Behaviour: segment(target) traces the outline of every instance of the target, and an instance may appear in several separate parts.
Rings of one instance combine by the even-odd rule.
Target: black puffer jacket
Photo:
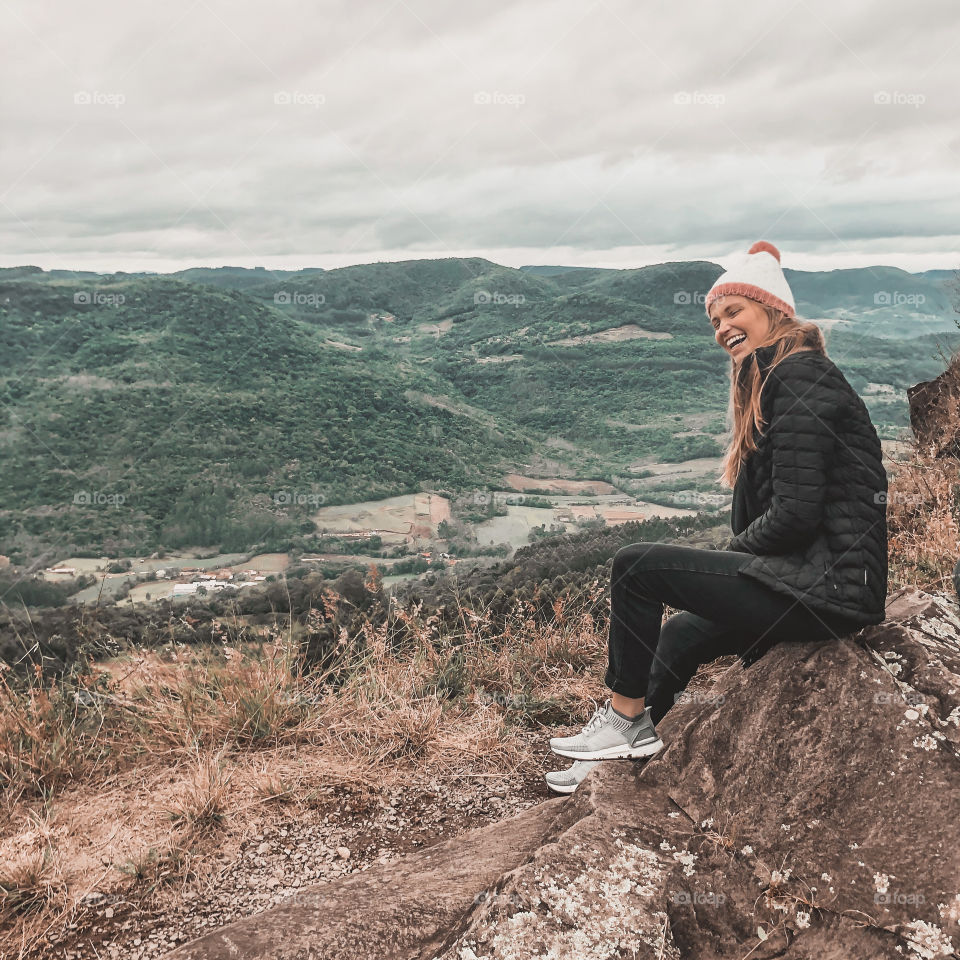
[[[734,536],[726,548],[757,556],[741,573],[798,598],[814,610],[839,615],[864,626],[884,620],[888,568],[886,512],[887,484],[880,442],[865,405],[832,360],[816,352],[804,351],[789,356],[771,369],[775,344],[757,348],[743,363],[757,362],[764,380],[760,398],[765,425],[762,436],[754,432],[758,447],[743,464],[734,489],[731,523]]]

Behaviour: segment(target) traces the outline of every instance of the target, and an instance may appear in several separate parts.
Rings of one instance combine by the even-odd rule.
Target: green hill
[[[17,507],[0,512],[0,543],[116,548],[140,552],[160,544],[222,544],[230,550],[297,528],[311,510],[276,505],[276,492],[296,490],[311,498],[307,504],[336,503],[415,490],[425,478],[463,486],[489,482],[492,472],[530,454],[529,443],[507,424],[493,432],[471,422],[469,431],[453,412],[407,399],[406,390],[434,392],[437,384],[428,372],[395,363],[386,352],[349,351],[326,345],[316,329],[242,294],[158,278],[116,282],[78,291],[90,301],[75,304],[76,284],[0,281],[0,349],[9,360],[0,379],[0,428],[3,438],[0,502]]]
[[[177,276],[39,270],[30,266],[0,270],[0,350],[6,359],[0,378],[0,553],[29,558],[84,551],[137,553],[189,545],[238,550],[308,531],[314,505],[353,502],[432,488],[456,494],[501,484],[502,474],[550,462],[563,465],[570,475],[607,479],[639,473],[648,462],[717,456],[722,450],[730,362],[713,340],[701,301],[722,268],[709,262],[674,262],[630,270],[510,269],[476,257],[281,272],[227,267],[181,271]],[[823,274],[787,272],[807,316],[823,319],[831,355],[867,401],[882,436],[892,437],[907,425],[905,389],[943,369],[942,355],[960,344],[944,271],[915,274],[879,267]],[[304,507],[277,503],[277,492],[294,490],[308,497]],[[888,287],[911,302],[875,297]]]

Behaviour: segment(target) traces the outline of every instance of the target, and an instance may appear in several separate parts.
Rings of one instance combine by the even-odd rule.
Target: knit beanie
[[[765,241],[757,241],[744,256],[740,256],[731,268],[721,275],[711,288],[705,299],[705,307],[708,314],[713,301],[724,295],[737,295],[749,298],[781,310],[789,317],[795,317],[795,301],[780,265],[780,251],[772,244]]]

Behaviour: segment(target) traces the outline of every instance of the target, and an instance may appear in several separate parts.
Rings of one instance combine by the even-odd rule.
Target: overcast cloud
[[[960,110],[960,9],[955,0],[900,2],[731,0],[715,4],[626,0],[454,3],[444,0],[319,1],[177,0],[141,5],[109,0],[79,4],[4,0],[0,4],[3,131],[0,153],[0,265],[167,271],[191,265],[236,265],[292,268],[444,256],[484,256],[503,264],[570,263],[625,267],[666,260],[702,258],[718,261],[764,237],[781,247],[784,266],[813,269],[886,263],[913,270],[960,266]]]

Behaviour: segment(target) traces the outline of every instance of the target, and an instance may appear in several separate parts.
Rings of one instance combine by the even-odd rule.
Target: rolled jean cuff
[[[604,683],[613,693],[633,699],[646,698],[646,689],[639,690],[636,685],[631,685],[630,683],[619,678],[608,668],[604,678]]]

